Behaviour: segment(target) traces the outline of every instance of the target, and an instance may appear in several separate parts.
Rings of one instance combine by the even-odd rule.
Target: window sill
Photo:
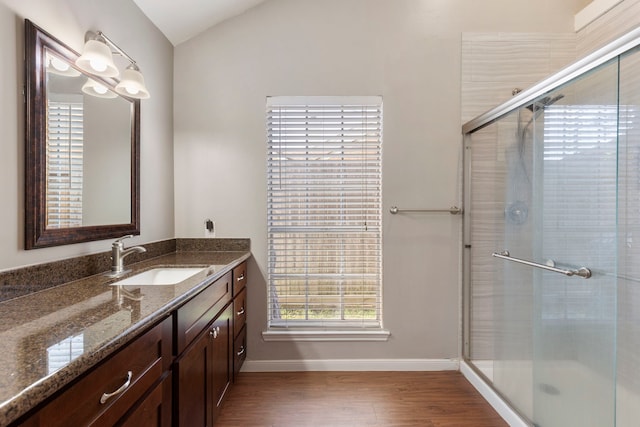
[[[390,335],[390,331],[382,329],[366,330],[320,330],[298,329],[270,329],[262,332],[263,341],[269,342],[288,341],[327,342],[346,341],[344,342],[365,341],[374,341],[381,342],[388,341]]]

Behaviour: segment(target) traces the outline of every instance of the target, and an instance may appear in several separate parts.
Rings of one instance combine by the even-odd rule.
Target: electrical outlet
[[[204,237],[207,238],[214,238],[215,236],[216,228],[215,223],[214,221],[210,219],[206,219],[204,222]]]

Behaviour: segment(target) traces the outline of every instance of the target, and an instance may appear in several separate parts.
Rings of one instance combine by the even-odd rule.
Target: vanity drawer
[[[118,424],[119,427],[138,427],[145,426],[170,427],[172,423],[172,406],[171,402],[172,384],[172,379],[171,375],[167,375],[167,377],[154,388],[133,410],[129,412],[125,419],[121,420]]]
[[[234,341],[234,351],[233,358],[234,356],[233,367],[233,377],[235,382],[241,367],[246,357],[247,340],[246,327],[243,327],[238,335]]]
[[[231,300],[232,284],[232,272],[230,271],[210,285],[204,290],[176,311],[176,354],[181,354],[186,347],[192,342],[207,325]]]
[[[234,337],[236,337],[244,326],[246,322],[246,297],[247,293],[245,288],[235,297],[233,301],[234,317]]]
[[[112,426],[153,387],[170,367],[171,362],[172,324],[171,318],[167,318],[135,340],[76,382],[71,384],[68,388],[40,409],[22,425],[27,426],[45,426],[49,427],[78,426]]]
[[[240,293],[245,287],[247,283],[247,278],[246,269],[247,265],[245,261],[233,269],[233,295],[234,297]]]

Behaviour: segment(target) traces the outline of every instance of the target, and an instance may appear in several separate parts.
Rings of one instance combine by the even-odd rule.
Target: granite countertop
[[[0,425],[7,425],[35,406],[177,308],[202,290],[210,283],[250,257],[249,251],[192,251],[171,253],[126,266],[132,271],[119,278],[110,278],[103,274],[94,275],[0,303],[0,341],[3,347],[0,356]],[[111,286],[110,284],[121,279],[158,266],[201,266],[205,270],[175,285],[149,286]]]

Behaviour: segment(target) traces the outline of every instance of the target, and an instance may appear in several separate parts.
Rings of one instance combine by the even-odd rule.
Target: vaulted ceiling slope
[[[266,0],[133,0],[143,12],[165,35],[174,46],[179,44],[215,25],[227,19],[240,14]]]

